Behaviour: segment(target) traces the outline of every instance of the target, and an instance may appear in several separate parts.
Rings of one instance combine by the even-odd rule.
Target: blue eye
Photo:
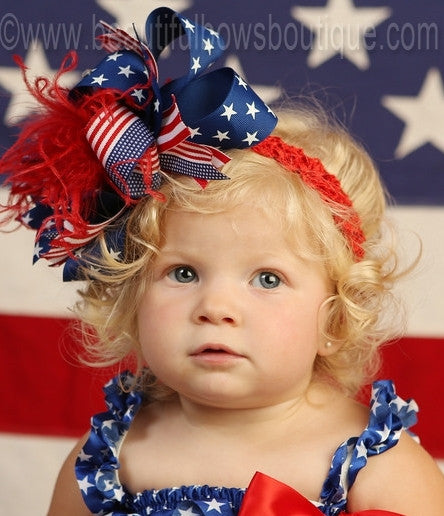
[[[187,266],[179,266],[170,271],[168,275],[169,278],[180,283],[191,283],[197,279],[197,275],[191,267]]]
[[[281,283],[281,279],[277,275],[273,273],[268,271],[258,273],[253,279],[252,284],[255,287],[261,287],[267,289],[273,289],[278,287]]]

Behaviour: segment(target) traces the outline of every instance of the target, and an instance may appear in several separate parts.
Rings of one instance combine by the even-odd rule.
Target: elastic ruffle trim
[[[360,436],[350,438],[339,447],[332,460],[331,467],[320,496],[320,502],[331,507],[331,511],[325,514],[334,516],[345,509],[347,501],[347,495],[359,472],[366,464],[369,457],[382,453],[396,445],[399,440],[402,430],[406,430],[417,422],[418,406],[414,400],[405,401],[397,395],[392,380],[381,380],[373,383],[371,398],[369,424]]]
[[[119,481],[117,471],[120,466],[118,459],[119,446],[143,401],[143,394],[135,388],[135,378],[129,371],[109,381],[104,387],[105,401],[110,410],[93,416],[91,420],[91,432],[89,437],[77,459],[75,469],[77,480],[86,504],[93,513],[110,514],[131,514],[131,512],[123,512],[133,497],[126,493]]]

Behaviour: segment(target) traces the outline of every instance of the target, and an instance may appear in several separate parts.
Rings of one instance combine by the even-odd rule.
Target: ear
[[[336,296],[332,295],[323,301],[320,307],[318,315],[318,327],[319,331],[318,336],[318,347],[317,354],[322,357],[327,357],[332,355],[340,349],[343,343],[342,339],[328,339],[327,334],[334,335],[333,331],[327,331],[334,307],[333,305],[336,301]]]
[[[328,340],[330,341],[325,341],[321,342],[318,346],[318,355],[321,356],[326,357],[331,355],[337,352],[341,345],[340,342],[336,341]]]

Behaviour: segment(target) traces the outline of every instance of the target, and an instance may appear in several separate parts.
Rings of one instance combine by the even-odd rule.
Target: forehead
[[[254,204],[246,204],[242,205],[237,205],[226,209],[208,213],[203,213],[198,210],[192,211],[178,207],[174,207],[168,210],[165,216],[163,224],[164,232],[165,236],[172,236],[185,239],[200,235],[207,228],[211,228],[211,231],[238,237],[247,236],[283,235],[285,232],[282,226],[280,218],[273,216]]]
[[[299,248],[304,248],[308,246],[307,239],[302,232],[296,238],[292,231],[283,222],[282,218],[271,213],[254,204],[237,205],[231,209],[215,213],[206,213],[192,212],[175,208],[166,213],[163,226],[163,241],[161,245],[161,250],[194,250],[201,253],[205,253],[216,248],[225,253],[229,252],[234,245],[239,248],[243,247],[245,253],[283,253],[299,257]]]

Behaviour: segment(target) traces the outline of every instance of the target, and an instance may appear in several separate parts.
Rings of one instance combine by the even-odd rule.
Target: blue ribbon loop
[[[209,67],[219,59],[224,49],[224,43],[221,36],[214,31],[191,21],[173,10],[163,7],[155,10],[149,15],[146,24],[146,37],[150,52],[145,60],[133,52],[123,50],[116,53],[121,55],[117,57],[112,54],[103,59],[93,71],[79,82],[75,89],[90,88],[113,88],[122,92],[127,92],[126,98],[130,107],[144,109],[146,122],[157,137],[160,126],[160,113],[171,105],[172,94],[175,97],[184,123],[195,131],[190,139],[193,142],[217,147],[221,149],[246,148],[259,142],[271,133],[278,121],[269,108],[232,68],[223,68],[208,72]],[[162,52],[168,45],[181,36],[187,37],[190,59],[188,73],[159,87],[158,78],[152,70],[157,70],[157,64],[149,63],[151,59],[157,60]]]
[[[153,56],[157,60],[165,48],[176,39],[184,35],[187,37],[189,52],[189,71],[187,75],[181,78],[175,79],[174,83],[182,85],[205,72],[215,61],[221,57],[225,49],[225,44],[222,37],[216,32],[206,27],[196,23],[193,24],[189,19],[171,9],[165,7],[161,7],[151,12],[146,21],[145,30],[147,43]],[[176,93],[182,86],[175,86]]]

